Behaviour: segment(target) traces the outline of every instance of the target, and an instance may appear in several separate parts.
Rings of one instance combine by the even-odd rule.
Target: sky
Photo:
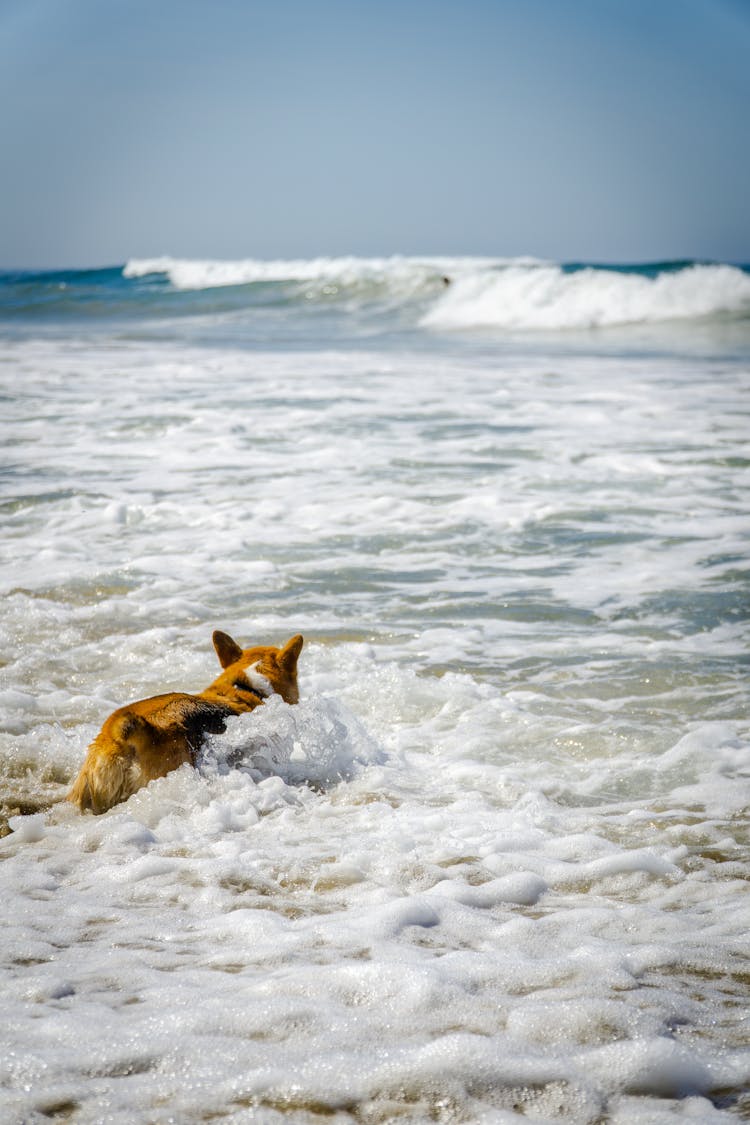
[[[640,261],[690,257],[750,262],[750,0],[0,0],[0,269],[115,265],[133,257],[260,258],[409,254],[528,255],[563,261]]]

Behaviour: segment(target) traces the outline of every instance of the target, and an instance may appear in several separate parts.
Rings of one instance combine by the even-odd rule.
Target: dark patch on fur
[[[221,733],[225,728],[226,720],[236,713],[230,708],[196,699],[183,701],[181,708],[181,722],[191,749],[194,753],[199,749],[205,735]]]

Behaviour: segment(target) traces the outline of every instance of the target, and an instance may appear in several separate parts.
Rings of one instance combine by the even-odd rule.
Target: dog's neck
[[[249,695],[255,697],[258,702],[262,703],[273,694],[273,690],[266,690],[258,686],[250,685],[239,679],[233,682],[232,687],[242,695]]]
[[[201,693],[204,699],[226,706],[237,713],[254,709],[275,693],[273,686],[262,674],[256,671],[255,664],[240,670],[234,677],[224,676],[220,677]]]

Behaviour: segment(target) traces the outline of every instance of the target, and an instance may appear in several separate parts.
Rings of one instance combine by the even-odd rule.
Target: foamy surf
[[[696,319],[726,314],[750,315],[750,276],[738,268],[725,265],[696,265],[661,273],[653,277],[589,267],[567,272],[556,266],[515,266],[481,271],[458,277],[455,283],[422,318],[422,326],[434,328],[576,329]]]
[[[229,720],[224,733],[208,737],[201,759],[201,770],[208,774],[245,768],[257,779],[273,775],[292,785],[308,784],[324,788],[349,778],[366,764],[382,759],[381,750],[356,717],[334,698],[327,697],[304,700],[292,707],[275,697],[268,700],[262,710]]]
[[[747,399],[750,347],[739,312],[730,343],[720,313],[705,349],[678,330],[646,350],[638,334],[579,333],[570,346],[548,330],[468,332],[417,327],[422,314],[461,293],[461,277],[432,266],[418,299],[394,299],[387,260],[379,282],[318,297],[332,277],[180,290],[162,273],[124,280],[121,269],[13,283],[0,357],[6,382],[2,424],[9,465],[0,506],[3,594],[0,604],[0,891],[6,908],[0,942],[0,1118],[15,1122],[237,1122],[362,1125],[402,1122],[733,1122],[750,1108],[747,1038],[748,829],[747,616]],[[197,768],[176,770],[101,817],[80,814],[62,799],[103,719],[118,705],[163,691],[199,691],[217,675],[210,631],[218,626],[249,644],[304,634],[298,706],[272,699],[206,743]],[[552,289],[569,275],[552,265],[466,263],[466,278],[550,272]],[[373,298],[381,304],[377,333],[359,333]]]
[[[277,260],[244,259],[240,260],[196,260],[165,257],[149,259],[130,259],[123,269],[123,277],[135,278],[162,274],[178,289],[195,289],[244,285],[267,282],[323,282],[345,288],[374,281],[400,292],[415,290],[436,278],[441,279],[450,272],[480,270],[493,263],[500,264],[500,260],[479,258],[417,257],[393,256],[386,258],[363,258],[353,257]]]
[[[373,664],[365,651],[313,646],[307,689],[324,677],[333,693],[296,711],[283,705],[247,717],[208,747],[204,768],[176,770],[102,817],[81,816],[67,808],[12,820],[13,834],[0,844],[2,890],[16,905],[6,924],[5,1000],[15,1015],[3,1028],[3,1109],[9,1120],[41,1118],[64,1104],[80,1122],[160,1116],[161,1105],[185,1122],[221,1112],[231,1120],[337,1117],[344,1121],[426,1120],[438,1113],[453,1120],[639,1120],[650,1111],[669,1119],[723,1120],[720,1091],[741,1089],[750,1079],[748,1053],[727,1043],[741,1033],[744,962],[739,936],[750,923],[750,908],[732,871],[717,880],[695,859],[707,851],[732,866],[729,819],[715,782],[736,767],[731,740],[704,729],[665,756],[696,792],[664,782],[643,787],[644,746],[633,763],[629,799],[569,805],[559,797],[571,783],[564,758],[520,762],[516,746],[533,713],[463,676],[457,697],[442,680],[418,681],[399,668]],[[355,722],[332,690],[370,699]],[[698,792],[720,801],[708,820],[679,812],[697,808]],[[706,1009],[719,1016],[719,1028],[706,1034]],[[459,697],[463,706],[451,719],[445,709]],[[45,1041],[39,1041],[38,1014],[45,1016]],[[503,718],[503,729],[487,720],[487,711]]]
[[[422,303],[412,311],[416,322],[423,328],[435,329],[569,330],[681,321],[722,316],[750,317],[750,275],[739,267],[720,264],[686,263],[637,267],[563,266],[527,258],[510,259],[393,257],[380,259],[340,258],[266,261],[251,259],[232,261],[188,260],[164,258],[129,260],[122,273],[127,279],[163,275],[177,290],[196,290],[275,283],[296,284],[302,299],[381,300]]]

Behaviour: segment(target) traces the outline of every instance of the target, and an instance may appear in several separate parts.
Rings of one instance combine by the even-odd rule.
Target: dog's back
[[[228,717],[250,711],[262,704],[266,695],[278,693],[289,703],[297,702],[297,660],[303,641],[301,636],[295,636],[281,649],[266,646],[243,650],[228,635],[217,631],[212,638],[224,672],[201,694],[169,693],[138,701],[117,710],[106,720],[98,736],[90,746],[82,768],[67,797],[83,810],[101,813],[134,794],[141,787],[186,763],[194,765],[196,756],[205,735],[222,731]]]
[[[237,712],[186,694],[173,693],[143,700],[120,709],[108,718],[89,750],[84,766],[69,795],[69,799],[83,808],[99,813],[128,798],[141,787],[186,763],[192,764],[205,734],[223,731],[226,718]]]

